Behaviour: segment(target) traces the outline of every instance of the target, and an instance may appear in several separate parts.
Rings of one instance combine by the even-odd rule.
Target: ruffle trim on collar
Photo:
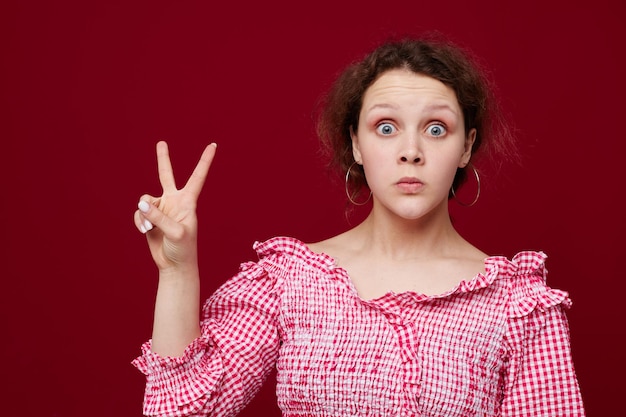
[[[527,315],[538,307],[544,309],[560,304],[570,308],[571,302],[567,292],[551,288],[546,285],[547,270],[545,266],[546,254],[540,251],[521,251],[509,260],[503,256],[490,256],[485,259],[485,272],[478,274],[471,279],[462,281],[449,291],[435,295],[426,295],[413,292],[407,292],[398,294],[390,292],[374,300],[361,300],[365,302],[389,307],[450,297],[459,294],[475,292],[491,286],[494,282],[503,280],[508,289],[509,294],[508,313],[509,317],[521,317]],[[314,267],[318,267],[330,273],[339,268],[332,257],[323,253],[315,253],[304,243],[297,239],[289,237],[276,237],[263,242],[255,242],[253,247],[260,259],[281,254],[292,256]],[[348,275],[342,270],[348,282]]]

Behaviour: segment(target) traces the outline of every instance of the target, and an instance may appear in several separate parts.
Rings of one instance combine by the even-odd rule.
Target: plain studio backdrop
[[[133,227],[132,215],[141,193],[160,194],[154,149],[157,140],[168,140],[179,185],[184,183],[206,143],[218,141],[218,152],[199,203],[202,292],[204,299],[237,270],[239,263],[255,259],[252,242],[286,234],[307,241],[321,240],[356,224],[365,212],[359,208],[346,221],[343,185],[328,176],[318,152],[313,116],[323,93],[340,70],[386,38],[438,30],[480,57],[496,82],[504,110],[510,117],[521,147],[521,160],[496,174],[492,163],[477,163],[484,173],[481,200],[472,208],[450,205],[459,230],[486,253],[509,256],[523,249],[546,251],[549,285],[569,291],[574,304],[569,314],[574,360],[589,415],[614,415],[623,394],[624,284],[624,160],[626,153],[624,58],[624,1],[459,2],[244,2],[8,1],[0,5],[1,264],[0,323],[3,388],[0,392],[1,417],[140,416],[144,377],[129,364],[150,335],[157,274],[143,236]],[[271,378],[243,415],[278,415]],[[470,181],[464,195],[471,199],[474,184]]]

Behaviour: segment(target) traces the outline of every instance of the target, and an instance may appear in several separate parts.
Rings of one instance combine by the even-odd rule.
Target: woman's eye
[[[432,136],[437,137],[444,135],[446,132],[446,130],[444,126],[436,124],[432,125],[427,128],[427,133]]]
[[[379,125],[378,125],[376,129],[378,133],[382,134],[383,135],[389,135],[393,134],[396,130],[394,126],[392,124],[388,123],[383,123]]]

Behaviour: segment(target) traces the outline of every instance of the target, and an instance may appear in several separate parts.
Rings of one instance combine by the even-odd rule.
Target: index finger
[[[156,152],[157,150],[157,159],[159,178],[163,191],[175,191],[176,187],[175,180],[171,163],[169,155],[168,144],[164,141],[160,141],[157,144]]]
[[[204,150],[195,168],[184,187],[185,190],[190,192],[197,197],[200,193],[206,179],[211,164],[216,152],[217,144],[215,143],[210,143]]]

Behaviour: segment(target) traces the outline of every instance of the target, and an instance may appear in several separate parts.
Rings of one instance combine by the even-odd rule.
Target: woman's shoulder
[[[485,259],[485,275],[489,282],[496,282],[507,287],[509,295],[509,317],[524,317],[537,308],[546,309],[561,304],[568,308],[571,303],[567,292],[549,287],[547,280],[548,271],[546,267],[547,255],[541,251],[520,251],[511,258],[501,256],[490,256]]]
[[[320,241],[309,243],[307,245],[309,249],[315,253],[320,254],[327,255],[335,258],[343,252],[351,248],[351,235],[350,230],[346,232],[342,233]]]
[[[485,269],[488,271],[497,271],[501,278],[518,278],[524,276],[537,276],[545,279],[547,274],[547,270],[545,265],[547,256],[544,252],[527,250],[518,252],[511,258],[501,255],[490,255],[485,258]]]
[[[288,236],[279,236],[273,237],[264,241],[255,241],[253,247],[260,259],[270,256],[283,256],[303,260],[322,260],[334,263],[335,258],[342,253],[350,249],[352,240],[350,230],[323,240],[312,242],[305,242],[297,238]]]
[[[304,271],[313,272],[314,275],[325,274],[334,269],[333,259],[326,255],[317,253],[310,249],[307,244],[297,238],[286,236],[276,236],[263,241],[255,241],[252,249],[257,253],[258,259],[246,261],[240,264],[238,273],[229,282],[236,287],[240,282],[269,281],[275,290],[281,289],[285,279],[297,277]]]
[[[334,264],[334,260],[322,250],[325,246],[314,243],[306,243],[301,240],[294,237],[286,236],[278,236],[262,241],[257,241],[253,244],[253,248],[257,254],[261,262],[286,262],[291,263],[295,262],[308,264],[312,266],[323,267],[332,267]]]

